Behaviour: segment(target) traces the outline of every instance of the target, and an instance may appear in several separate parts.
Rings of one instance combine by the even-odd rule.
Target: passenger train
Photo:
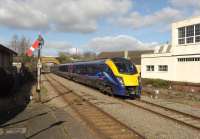
[[[111,95],[125,96],[132,97],[140,98],[141,94],[141,90],[140,75],[135,65],[133,64],[128,60],[124,58],[113,58],[109,59],[103,59],[94,61],[84,62],[79,62],[63,64],[52,67],[52,72],[65,77],[72,80],[97,88],[103,92],[107,93]]]

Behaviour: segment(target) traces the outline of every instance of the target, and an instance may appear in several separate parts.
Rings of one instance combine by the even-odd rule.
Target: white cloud
[[[35,9],[32,7],[28,5],[28,2],[13,0],[1,0],[0,3],[0,25],[7,26],[5,27],[19,28],[28,29],[26,28],[35,29],[46,29],[48,28],[47,21],[47,15],[46,15],[40,11]]]
[[[100,37],[92,39],[88,44],[83,47],[91,51],[91,50],[97,53],[104,51],[116,51],[133,50],[151,49],[157,44],[156,42],[146,43],[140,41],[133,37],[125,35],[120,35],[118,36],[114,36]]]
[[[0,25],[4,26],[9,27],[24,29],[50,30],[66,32],[91,32],[96,30],[98,25],[97,23],[99,19],[106,18],[110,16],[119,15],[125,13],[129,10],[131,4],[131,0],[0,0]]]
[[[174,9],[170,7],[166,7],[158,11],[157,11],[151,14],[147,15],[141,15],[141,14],[137,12],[133,12],[128,15],[129,16],[120,17],[118,20],[118,22],[120,25],[127,26],[134,28],[139,28],[152,26],[161,25],[167,25],[167,27],[170,23],[179,19],[182,18],[182,13],[178,10]]]
[[[200,3],[199,0],[170,0],[170,4],[175,7],[183,8],[192,7],[197,8],[198,7],[199,8],[200,7]]]
[[[52,56],[57,56],[59,52],[65,52],[73,54],[77,53],[81,53],[85,52],[90,51],[97,53],[99,53],[103,51],[115,51],[134,50],[145,50],[154,49],[154,45],[155,46],[159,43],[155,42],[145,43],[133,37],[126,35],[119,35],[117,36],[112,36],[100,37],[94,38],[91,40],[86,44],[79,47],[74,46],[67,42],[49,42],[43,47],[42,54],[47,56],[51,55]]]
[[[47,42],[47,44],[42,48],[47,49],[45,48],[50,49],[55,49],[61,51],[65,51],[69,49],[70,48],[72,48],[72,45],[70,43],[66,42],[59,41],[55,41],[53,42]]]
[[[200,14],[200,4],[199,0],[170,0],[170,3],[172,7],[178,9],[184,13],[185,18],[191,17],[194,16],[199,16]]]
[[[42,51],[42,55],[49,56],[59,56],[57,55],[61,52],[73,54],[77,54],[77,53],[79,54],[83,52],[84,51],[80,48],[73,46],[71,43],[63,41],[49,41],[51,42],[47,42],[47,45],[46,43],[44,47],[43,45]]]
[[[44,45],[42,49],[42,55],[46,55],[46,56],[48,55],[57,56],[59,52],[69,52],[73,47],[70,43],[66,42],[59,41],[56,41],[52,42],[46,42],[48,43]]]

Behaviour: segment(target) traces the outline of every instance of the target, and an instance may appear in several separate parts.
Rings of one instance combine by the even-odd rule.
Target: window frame
[[[199,44],[200,42],[200,23],[196,24],[180,27],[178,29],[178,46],[181,46],[195,44]],[[193,27],[193,29],[191,28],[189,27]],[[191,33],[192,32],[194,33]],[[197,32],[199,33],[196,33]]]
[[[200,57],[188,57],[186,58],[177,58],[177,61],[180,62],[199,62],[200,61]]]
[[[153,65],[146,65],[146,71],[149,72],[154,72],[155,70],[155,66]]]
[[[186,38],[185,40],[186,34],[186,27],[182,27],[178,28],[178,44],[180,45],[184,45],[186,42]],[[179,43],[182,42],[184,43]],[[183,36],[183,34],[184,34],[184,35]]]
[[[158,65],[158,71],[163,72],[168,72],[168,65]]]
[[[194,38],[195,43],[200,43],[200,24],[196,24],[195,27],[195,40]],[[198,30],[197,32],[197,28],[196,30],[197,26],[199,26],[198,29]],[[198,37],[199,41],[198,42],[196,41]],[[198,34],[196,33],[198,32]]]

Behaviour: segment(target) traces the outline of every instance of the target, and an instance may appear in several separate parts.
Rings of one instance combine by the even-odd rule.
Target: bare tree
[[[13,36],[10,43],[10,48],[16,52],[18,52],[18,48],[19,44],[18,35],[14,34],[16,35],[13,35]]]
[[[24,36],[20,39],[19,44],[19,55],[25,55],[25,54],[30,46],[30,40],[26,38]]]
[[[19,56],[20,55],[25,55],[25,53],[26,53],[28,48],[29,48],[31,44],[30,45],[30,40],[23,36],[19,39],[18,35],[13,35],[13,36],[10,43],[10,48],[17,52]]]

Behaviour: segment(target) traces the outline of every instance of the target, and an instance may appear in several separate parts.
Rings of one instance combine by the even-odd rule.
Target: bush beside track
[[[170,81],[158,79],[151,79],[143,78],[142,81],[142,86],[145,87],[146,87],[150,86],[155,88],[170,89],[168,88],[175,90],[175,91],[190,92],[196,92],[200,93],[200,83],[196,83],[182,82]]]
[[[14,67],[10,68],[0,68],[0,96],[8,96],[14,93],[23,85],[30,81],[34,81],[35,80],[35,76],[34,72],[32,72],[26,67],[22,67],[20,71],[18,72],[17,73],[17,69]]]

